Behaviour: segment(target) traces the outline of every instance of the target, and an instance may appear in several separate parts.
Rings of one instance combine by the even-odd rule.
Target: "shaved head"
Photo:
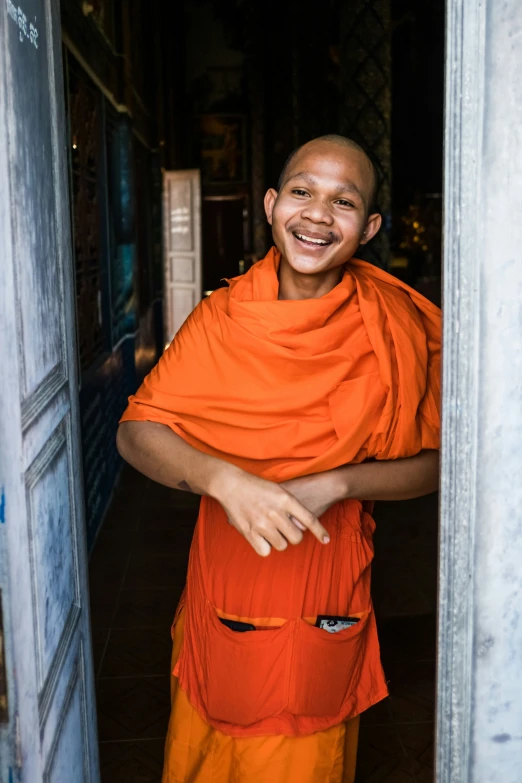
[[[316,138],[304,144],[297,148],[290,154],[285,163],[283,169],[279,178],[277,187],[278,191],[283,187],[286,181],[288,173],[296,156],[307,147],[318,144],[329,144],[351,150],[364,156],[368,163],[371,170],[372,181],[372,186],[371,197],[369,203],[369,212],[375,211],[375,200],[377,192],[378,182],[377,172],[374,164],[366,152],[358,143],[347,137],[335,134],[328,134]]]
[[[355,141],[338,135],[326,135],[313,140],[296,149],[285,163],[278,189],[270,188],[265,195],[265,210],[275,244],[281,253],[283,270],[303,281],[311,274],[316,279],[334,279],[338,282],[342,274],[341,267],[352,258],[360,245],[368,243],[378,231],[383,219],[374,208],[376,181],[375,169],[369,157]]]

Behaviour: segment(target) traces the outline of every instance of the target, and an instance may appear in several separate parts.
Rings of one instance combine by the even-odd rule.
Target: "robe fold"
[[[416,292],[383,271],[353,258],[345,267],[341,282],[323,298],[278,301],[278,252],[274,247],[262,261],[199,304],[130,403],[122,419],[155,421],[168,426],[195,448],[230,462],[254,474],[276,482],[370,459],[387,460],[412,456],[424,449],[439,449],[440,311]],[[279,780],[274,771],[287,769],[280,781],[326,780],[345,783],[353,778],[346,749],[353,749],[357,715],[387,695],[370,593],[370,569],[373,556],[371,504],[364,498],[337,502],[320,518],[332,541],[326,547],[306,533],[301,544],[261,559],[228,522],[223,508],[207,496],[202,500],[190,555],[186,589],[174,631],[179,650],[175,657],[172,715],[168,739],[164,782]],[[314,625],[317,615],[352,616],[359,622],[332,635]],[[291,777],[289,770],[299,757],[318,770],[316,778]],[[221,619],[249,621],[257,630],[239,633],[222,624]],[[175,772],[181,746],[193,748],[184,772]],[[253,776],[256,765],[265,769],[267,778]]]

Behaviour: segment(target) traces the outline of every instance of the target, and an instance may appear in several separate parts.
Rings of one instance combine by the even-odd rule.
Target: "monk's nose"
[[[312,202],[309,202],[301,212],[303,219],[307,219],[315,223],[320,223],[330,225],[333,223],[333,217],[327,206],[319,201]]]

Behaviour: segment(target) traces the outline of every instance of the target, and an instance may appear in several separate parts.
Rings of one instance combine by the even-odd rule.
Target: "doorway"
[[[240,195],[205,195],[203,199],[202,224],[203,246],[203,292],[210,292],[222,286],[223,280],[234,277],[245,272],[245,228],[248,233],[248,213],[245,196]]]
[[[0,323],[4,372],[0,380],[0,586],[5,693],[0,693],[0,777],[7,780],[97,783],[98,767],[86,573],[88,549],[94,548],[91,571],[107,574],[104,588],[90,590],[94,616],[104,616],[105,627],[94,626],[93,642],[100,680],[111,680],[111,696],[100,707],[134,704],[150,720],[147,740],[160,747],[165,691],[159,696],[151,679],[167,666],[168,634],[162,635],[157,660],[135,640],[168,624],[184,567],[180,559],[160,564],[161,550],[186,551],[195,508],[126,471],[114,485],[120,467],[106,432],[114,431],[127,395],[158,355],[153,326],[162,322],[160,170],[197,167],[206,172],[203,207],[207,250],[201,294],[241,271],[239,262],[257,259],[268,241],[257,195],[273,182],[288,151],[306,137],[333,130],[364,133],[385,176],[390,159],[386,133],[390,95],[383,61],[392,20],[387,2],[356,0],[349,6],[332,1],[318,18],[316,4],[273,3],[244,17],[245,3],[188,2],[150,14],[140,2],[86,4],[32,0],[25,9],[7,1],[0,23],[1,56],[0,107],[0,250]],[[437,783],[514,783],[520,778],[519,745],[522,712],[520,595],[522,542],[520,471],[520,374],[521,222],[512,219],[522,182],[520,4],[447,0],[446,9],[444,404],[439,589],[437,744],[435,753]],[[385,704],[366,718],[368,782],[381,773],[370,765],[380,754],[389,779],[429,781],[433,707],[415,681],[414,721],[388,720]],[[432,290],[439,271],[427,235],[441,214],[439,192],[434,188],[406,214],[401,237],[390,232],[392,271]],[[382,636],[402,670],[423,662],[433,666],[433,616],[413,622],[400,617]],[[424,536],[427,560],[434,567],[433,508],[420,503],[409,510],[383,509],[380,527],[397,530],[397,513],[409,536]],[[126,729],[113,715],[105,757],[114,774],[116,750],[125,756]],[[397,30],[414,29],[415,3],[395,3]],[[144,503],[157,510],[158,528],[143,535]],[[231,165],[205,169],[200,158],[209,148],[217,161],[226,152]],[[394,540],[385,545],[394,571],[406,551]],[[386,760],[391,735],[410,766]],[[145,747],[139,745],[122,765],[125,783]],[[126,686],[135,677],[149,681],[147,699]],[[63,63],[70,97],[81,101],[64,112]],[[193,119],[209,115],[203,144]],[[409,728],[423,724],[426,754]],[[267,40],[280,55],[265,68]],[[415,93],[405,100],[410,111],[424,96]],[[317,19],[312,42],[306,36],[310,18]],[[375,249],[374,261],[381,262],[389,244]],[[167,574],[169,595],[160,594],[162,573]],[[383,602],[391,582],[386,577],[381,587]],[[391,225],[391,201],[383,201]],[[179,524],[172,536],[173,508]],[[424,569],[416,581],[433,577]],[[432,674],[423,684],[432,692]]]

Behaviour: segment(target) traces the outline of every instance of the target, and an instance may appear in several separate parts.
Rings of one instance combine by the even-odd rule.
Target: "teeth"
[[[320,245],[325,245],[330,243],[326,240],[318,239],[309,237],[305,235],[300,234],[296,234],[296,237],[304,241],[309,242]]]

